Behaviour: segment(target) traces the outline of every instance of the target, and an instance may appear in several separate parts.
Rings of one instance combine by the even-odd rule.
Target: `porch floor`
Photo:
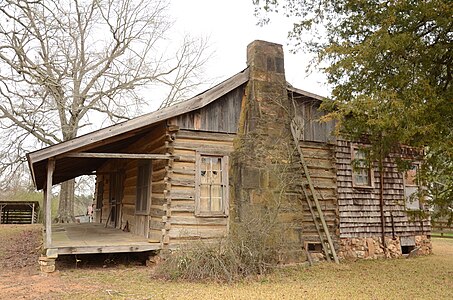
[[[73,223],[69,224],[52,224],[52,245],[48,248],[57,250],[58,254],[82,254],[105,253],[134,252],[140,252],[156,250],[160,249],[160,243],[151,243],[145,237],[141,237],[128,232],[125,232],[119,229],[109,228],[104,228],[105,224],[95,223]]]

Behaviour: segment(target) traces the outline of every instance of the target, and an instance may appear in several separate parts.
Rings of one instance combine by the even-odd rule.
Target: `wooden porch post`
[[[47,175],[45,187],[44,192],[45,217],[45,233],[46,231],[45,240],[45,247],[50,248],[52,243],[51,230],[52,217],[51,214],[51,202],[52,196],[51,194],[53,173],[55,168],[55,160],[49,157],[47,167]]]
[[[33,202],[32,207],[32,211],[31,224],[34,224],[35,222],[34,217],[35,209],[35,205]]]

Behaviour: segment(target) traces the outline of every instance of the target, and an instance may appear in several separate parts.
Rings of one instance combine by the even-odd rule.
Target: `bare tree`
[[[25,160],[25,152],[71,139],[87,129],[99,128],[100,124],[93,124],[92,120],[98,120],[102,116],[111,123],[127,119],[137,114],[146,104],[140,92],[149,87],[159,84],[167,87],[167,96],[164,102],[166,106],[184,95],[199,83],[198,77],[206,60],[206,41],[186,37],[179,48],[173,53],[164,47],[171,24],[166,13],[167,1],[163,0],[4,0],[0,2],[0,121],[2,142],[0,146],[1,174],[14,174]],[[72,219],[74,181],[62,184],[58,219],[63,222]]]

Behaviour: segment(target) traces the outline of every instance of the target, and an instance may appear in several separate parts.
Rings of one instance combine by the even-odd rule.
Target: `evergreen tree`
[[[288,35],[296,50],[303,49],[317,53],[317,66],[323,66],[329,82],[333,87],[331,100],[324,105],[332,111],[329,116],[339,120],[339,130],[355,139],[366,134],[373,146],[374,157],[387,154],[402,144],[418,147],[424,147],[426,151],[425,178],[429,184],[430,199],[436,201],[440,214],[452,216],[453,200],[453,117],[453,93],[452,80],[453,58],[453,2],[449,0],[403,0],[397,1],[359,0],[255,0],[256,12],[263,24],[271,20],[271,13],[283,13],[294,20],[294,26]]]

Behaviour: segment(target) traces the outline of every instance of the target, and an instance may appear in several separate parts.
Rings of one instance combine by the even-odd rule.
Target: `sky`
[[[246,67],[246,46],[256,39],[282,44],[285,52],[285,68],[287,81],[295,87],[303,90],[323,96],[328,96],[329,92],[324,75],[318,73],[306,74],[306,68],[311,57],[305,53],[290,54],[289,49],[287,35],[291,26],[290,21],[283,17],[275,17],[271,20],[271,24],[261,27],[257,25],[258,20],[254,15],[254,7],[251,0],[230,0],[226,1],[204,0],[172,0],[170,6],[169,13],[175,20],[173,29],[179,35],[188,34],[195,36],[204,36],[209,38],[210,50],[215,51],[206,68],[205,76],[212,78],[218,83],[242,70]]]

